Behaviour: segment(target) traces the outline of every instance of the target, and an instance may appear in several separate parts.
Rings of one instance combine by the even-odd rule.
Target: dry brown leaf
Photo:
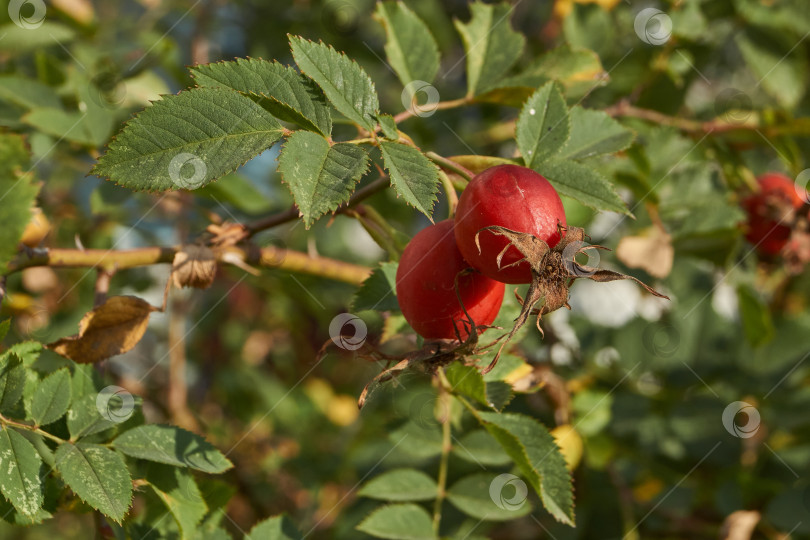
[[[674,250],[671,243],[671,237],[665,232],[656,227],[652,227],[642,232],[642,236],[632,236],[622,238],[617,246],[616,255],[625,265],[631,268],[639,268],[644,270],[652,276],[658,278],[665,278],[671,271],[674,258]]]
[[[78,363],[95,363],[131,350],[140,340],[146,331],[150,313],[158,309],[141,299],[133,296],[112,296],[104,303],[86,314],[79,323],[79,334],[63,338],[47,345],[46,347],[61,355],[69,358]]]
[[[191,244],[183,246],[175,255],[172,266],[172,280],[177,288],[190,287],[205,289],[211,286],[215,277],[217,266],[216,258],[212,250],[205,246]]]
[[[742,510],[733,512],[725,519],[720,534],[721,540],[750,540],[754,530],[761,517],[759,511],[746,511]]]

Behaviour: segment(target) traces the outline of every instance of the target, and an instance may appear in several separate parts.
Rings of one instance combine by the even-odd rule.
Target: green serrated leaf
[[[43,509],[39,509],[36,514],[32,516],[28,516],[17,511],[12,504],[0,496],[0,517],[6,522],[13,525],[28,526],[41,523],[53,517],[51,513]]]
[[[560,451],[546,427],[533,418],[521,414],[480,412],[476,414],[483,423],[484,427],[501,445],[540,496],[545,508],[560,522],[574,526],[573,490],[570,472]]]
[[[378,3],[375,18],[384,26],[387,36],[385,50],[388,62],[397,74],[401,82],[406,86],[412,82],[417,81],[432,82],[438,70],[440,59],[438,47],[430,31],[423,21],[403,3],[398,1],[386,1]]]
[[[40,342],[32,341],[24,341],[12,345],[8,350],[21,358],[24,366],[29,367],[33,365],[38,359],[43,347]]]
[[[403,502],[431,500],[437,498],[438,487],[435,481],[429,476],[423,472],[415,469],[396,469],[384,473],[374,478],[367,483],[358,491],[358,495],[370,498],[388,501]]]
[[[561,159],[584,159],[600,155],[618,152],[625,149],[631,145],[635,136],[633,131],[625,127],[602,111],[587,109],[577,106],[570,110],[571,130],[569,139],[556,158]]]
[[[43,495],[41,487],[40,468],[42,461],[34,446],[20,434],[10,428],[0,427],[0,481],[0,491],[19,513],[30,518],[35,517],[43,504]]]
[[[198,524],[209,510],[194,479],[192,473],[188,470],[161,464],[151,463],[146,470],[145,478],[157,496],[166,506],[176,521],[184,540],[193,538]]]
[[[53,452],[41,435],[32,431],[24,430],[17,432],[29,441],[34,447],[39,456],[46,465],[52,468],[54,465],[54,457]]]
[[[344,54],[338,52],[332,47],[322,43],[316,43],[297,36],[290,36],[289,38],[294,59],[301,70],[319,85],[335,108],[349,119],[370,131],[374,129],[376,123],[374,119],[379,110],[379,101],[374,85],[370,78],[359,65]]]
[[[299,73],[294,69],[277,62],[251,58],[239,60],[198,65],[189,68],[198,86],[229,88],[253,96],[264,98],[258,102],[279,119],[297,124],[306,129],[318,132],[327,137],[331,134],[332,126],[331,114],[322,91],[311,79]]]
[[[38,373],[32,369],[27,369],[25,372],[25,379],[22,400],[23,408],[25,411],[25,419],[30,420],[32,419],[32,404],[34,396],[41,383],[41,379]]]
[[[75,404],[78,399],[88,395],[96,395],[103,387],[103,383],[97,369],[92,365],[87,364],[83,365],[77,364],[73,366],[73,371],[71,383],[73,400]]]
[[[123,457],[119,454],[99,444],[79,443],[63,443],[58,447],[55,456],[57,470],[67,485],[85,502],[117,522],[121,522],[129,509],[132,499],[132,482]]]
[[[72,403],[67,413],[67,425],[71,436],[71,440],[75,441],[83,437],[104,431],[116,425],[117,418],[111,415],[103,416],[99,410],[98,403],[97,394],[89,394],[78,398],[74,398]]]
[[[356,292],[352,301],[352,307],[353,311],[372,310],[385,311],[399,309],[395,289],[395,279],[398,266],[397,262],[383,262],[376,268],[372,272]]]
[[[473,366],[465,365],[459,362],[455,362],[446,367],[445,374],[453,392],[471,398],[485,406],[490,406],[486,394],[486,384],[479,370]]]
[[[506,454],[501,446],[493,437],[490,433],[483,429],[476,429],[455,440],[453,446],[453,453],[464,460],[484,466],[503,466],[511,463],[511,458]]]
[[[496,521],[503,521],[515,519],[528,514],[533,510],[530,502],[526,500],[528,491],[524,482],[520,479],[507,473],[500,475],[482,472],[463,477],[451,486],[447,492],[447,499],[458,509],[466,514],[479,520]]]
[[[535,92],[524,105],[517,121],[516,132],[517,143],[527,167],[534,168],[544,161],[558,153],[568,140],[570,129],[570,123],[567,106],[556,84],[549,82]]]
[[[379,114],[377,118],[379,122],[382,133],[387,139],[392,140],[398,140],[399,136],[398,128],[393,116],[386,114]]]
[[[560,194],[568,196],[592,208],[611,211],[627,215],[631,215],[624,202],[615,191],[612,185],[602,174],[590,167],[573,161],[549,160],[538,165],[535,170],[548,179]]]
[[[382,507],[376,510],[368,516],[357,526],[357,530],[376,537],[395,540],[432,540],[437,537],[433,534],[431,515],[423,508],[415,504],[394,504]]]
[[[129,456],[150,461],[183,467],[188,467],[212,474],[218,474],[230,469],[233,465],[222,453],[200,436],[177,427],[167,425],[149,424],[130,429],[117,437],[111,444],[114,448]]]
[[[288,184],[307,229],[320,216],[336,209],[343,203],[348,201],[357,184],[367,170],[369,159],[367,152],[360,146],[347,143],[339,143],[332,145],[320,135],[304,131],[297,131],[287,139],[278,158],[279,168],[283,181]]]
[[[70,373],[67,368],[61,368],[48,376],[38,385],[34,393],[31,405],[31,416],[36,425],[47,425],[61,418],[67,411],[71,398],[71,380]]]
[[[511,384],[502,381],[490,381],[486,383],[486,395],[488,406],[498,411],[502,411],[509,402],[513,399],[514,395]]]
[[[42,343],[35,341],[23,341],[16,343],[8,348],[8,352],[12,352],[21,358],[24,366],[31,367],[39,358],[39,356],[42,351]]]
[[[514,8],[507,3],[491,4],[476,2],[470,5],[472,17],[466,24],[456,20],[455,25],[464,42],[466,53],[468,88],[468,97],[476,96],[499,86],[500,80],[521,55],[525,42],[525,37],[511,28],[509,18]]]
[[[130,189],[143,190],[195,189],[234,170],[251,158],[274,144],[282,136],[283,128],[268,112],[249,98],[234,91],[216,88],[196,88],[171,96],[164,96],[127,123],[90,173],[112,180]]]
[[[380,147],[384,160],[385,167],[389,172],[392,185],[404,200],[432,220],[433,207],[437,199],[439,184],[438,168],[419,150],[406,144],[384,141],[380,141]]]
[[[24,390],[26,375],[22,359],[13,351],[9,350],[0,355],[0,411],[6,411],[14,407],[22,396]]]
[[[266,519],[255,525],[246,535],[244,540],[299,540],[304,537],[296,527],[286,515],[281,515]]]
[[[22,136],[12,134],[0,133],[0,204],[3,210],[0,214],[0,271],[5,270],[9,261],[14,257],[17,251],[20,239],[27,224],[31,219],[31,209],[34,205],[39,188],[33,181],[33,176],[30,172],[30,160],[29,153]]]

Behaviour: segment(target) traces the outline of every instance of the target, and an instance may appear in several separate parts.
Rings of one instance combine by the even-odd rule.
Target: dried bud
[[[195,245],[185,245],[175,255],[172,266],[172,281],[177,288],[190,287],[205,289],[212,285],[216,272],[216,257],[211,249],[205,246]]]

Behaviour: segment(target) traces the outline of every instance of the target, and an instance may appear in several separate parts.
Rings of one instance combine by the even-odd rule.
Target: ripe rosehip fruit
[[[791,210],[800,208],[804,202],[795,189],[794,182],[788,177],[780,173],[766,173],[757,178],[760,190],[742,201],[742,206],[748,216],[746,235],[746,239],[755,246],[760,253],[771,256],[777,255],[788,241],[791,234],[790,224],[780,222]]]
[[[457,248],[453,232],[453,220],[446,220],[421,230],[407,245],[400,260],[396,276],[396,292],[403,315],[416,332],[427,339],[456,339],[456,327],[462,340],[469,336],[469,325],[465,325],[466,318],[458,299],[455,288],[456,275],[461,271],[470,267]],[[490,279],[476,271],[459,277],[458,283],[459,295],[468,313],[477,326],[488,325],[494,321],[501,306],[504,293],[504,284]]]
[[[531,234],[544,241],[552,248],[560,241],[559,226],[567,226],[562,201],[554,188],[544,177],[530,169],[514,165],[500,165],[487,169],[473,178],[460,196],[455,219],[455,234],[457,245],[463,256],[472,266],[488,277],[510,284],[530,283],[532,278],[529,264],[524,261],[514,266],[505,267],[522,259],[521,253],[512,245],[502,257],[500,270],[497,263],[497,256],[508,244],[508,239],[482,230],[479,236],[480,253],[475,241],[476,233],[486,226],[500,226],[516,231]]]

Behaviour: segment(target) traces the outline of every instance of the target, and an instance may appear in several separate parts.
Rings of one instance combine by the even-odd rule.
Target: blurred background
[[[592,163],[614,181],[637,219],[597,212],[566,198],[568,224],[585,227],[594,242],[616,249],[622,237],[650,238],[660,222],[668,233],[622,255],[604,251],[600,263],[655,284],[673,301],[655,301],[630,282],[603,284],[580,281],[572,289],[572,308],[547,317],[545,339],[529,328],[512,354],[530,367],[512,375],[523,391],[509,406],[554,425],[572,426],[566,449],[574,458],[577,529],[557,525],[535,500],[533,513],[509,522],[480,522],[447,504],[442,529],[452,538],[718,538],[724,525],[746,531],[737,521],[754,520],[753,538],[810,538],[810,316],[808,271],[788,271],[780,259],[760,256],[744,238],[745,216],[739,204],[759,174],[777,170],[795,179],[806,168],[810,14],[800,0],[687,0],[652,2],[515,0],[510,23],[528,38],[518,72],[561,43],[596,52],[597,77],[565,79],[566,99],[590,108],[612,107],[624,101],[666,115],[664,119],[625,118],[621,121],[638,132],[635,144],[620,155]],[[225,266],[208,291],[173,290],[168,314],[154,313],[145,339],[132,351],[107,362],[105,374],[142,399],[149,421],[170,421],[206,435],[236,466],[221,478],[201,480],[201,490],[222,501],[217,518],[237,536],[262,518],[284,512],[311,538],[363,538],[354,527],[380,503],[357,495],[357,485],[390,468],[408,465],[436,476],[439,439],[436,392],[429,378],[412,374],[379,390],[360,413],[356,397],[381,367],[344,351],[317,359],[334,315],[349,310],[356,286],[267,268],[256,276]],[[246,222],[291,207],[292,196],[275,171],[278,148],[270,149],[225,178],[192,193],[138,194],[86,174],[125,120],[160,96],[194,84],[184,66],[250,56],[292,63],[287,34],[325,41],[358,61],[375,82],[384,113],[402,112],[402,86],[383,60],[385,37],[371,0],[175,1],[53,0],[35,33],[0,15],[0,127],[27,135],[42,188],[39,199],[41,229],[30,231],[32,246],[124,249],[152,245],[172,246],[197,237],[213,219]],[[0,315],[14,318],[9,343],[27,339],[49,341],[71,334],[93,303],[94,271],[32,268],[10,276]],[[515,108],[490,102],[409,120],[401,126],[423,148],[445,156],[476,154],[513,157]],[[344,215],[319,220],[309,231],[298,221],[260,233],[255,241],[372,266],[385,256],[357,222]],[[441,48],[442,64],[435,86],[443,101],[465,95],[464,48],[452,21],[470,19],[467,1],[407,0],[407,4],[426,21]],[[2,538],[88,538],[93,516],[62,511],[45,524],[24,529],[0,523]],[[117,272],[109,290],[161,303],[169,264]],[[416,348],[416,338],[395,311],[360,313],[373,340],[386,342],[394,353]],[[387,190],[367,200],[409,237],[429,222]],[[671,25],[663,44],[645,40],[634,25],[640,9],[659,8]],[[461,422],[458,438],[489,457],[492,471],[507,462]],[[480,468],[459,443],[452,452],[449,483]],[[680,119],[756,125],[755,129],[710,134]],[[507,326],[517,306],[509,289],[500,322]],[[169,521],[147,538],[177,537]],[[395,435],[415,429],[411,444],[394,445]],[[23,17],[37,18],[35,1],[23,5]],[[435,205],[437,221],[446,215],[445,200]],[[46,350],[41,361],[59,361]]]

